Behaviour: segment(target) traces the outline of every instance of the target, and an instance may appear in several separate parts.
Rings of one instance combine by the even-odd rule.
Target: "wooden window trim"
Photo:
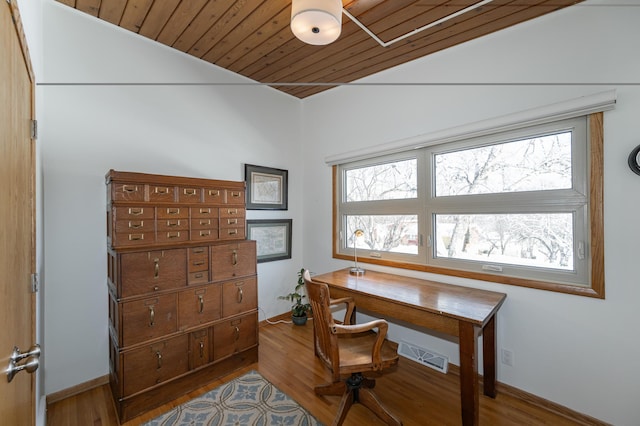
[[[604,224],[603,165],[604,155],[603,151],[604,137],[603,112],[588,114],[589,138],[589,182],[590,191],[589,206],[590,226],[591,286],[585,286],[562,284],[538,280],[501,276],[476,272],[472,272],[440,267],[380,259],[359,257],[358,262],[458,277],[551,291],[556,292],[605,299],[604,248]],[[333,224],[332,258],[353,261],[353,256],[338,253],[339,236],[338,225],[340,221],[338,210],[339,191],[337,187],[338,179],[338,165],[332,165]]]

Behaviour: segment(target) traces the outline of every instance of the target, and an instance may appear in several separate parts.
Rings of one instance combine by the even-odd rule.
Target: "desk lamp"
[[[359,276],[360,275],[364,275],[365,271],[364,269],[358,267],[357,260],[357,240],[358,238],[363,236],[365,232],[361,229],[356,229],[354,232],[354,258],[355,262],[354,267],[350,269],[350,274],[353,275]]]

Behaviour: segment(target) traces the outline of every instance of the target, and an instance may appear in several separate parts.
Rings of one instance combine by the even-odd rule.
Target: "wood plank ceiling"
[[[346,83],[511,26],[581,2],[582,0],[495,0],[385,47],[381,45],[343,14],[342,33],[338,40],[326,46],[314,46],[305,44],[294,37],[290,30],[291,0],[57,0],[62,3],[81,11],[264,84],[272,83],[275,88],[299,98],[304,98],[331,88],[331,83]],[[479,0],[343,0],[343,7],[382,40],[387,42],[481,2]]]

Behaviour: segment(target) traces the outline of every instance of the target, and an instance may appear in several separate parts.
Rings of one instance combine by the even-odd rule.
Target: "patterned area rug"
[[[276,425],[299,426],[323,426],[318,421],[292,399],[281,391],[254,370],[180,406],[144,424],[144,426],[167,426],[171,425],[190,426],[245,426],[259,426]]]

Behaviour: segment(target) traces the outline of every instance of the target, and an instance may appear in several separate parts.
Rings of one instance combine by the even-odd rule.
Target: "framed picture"
[[[245,178],[247,194],[246,207],[249,210],[288,210],[288,171],[280,169],[245,164]]]
[[[256,241],[257,255],[257,262],[259,263],[287,259],[291,258],[292,224],[292,219],[267,219],[265,220],[247,220],[247,238]]]

